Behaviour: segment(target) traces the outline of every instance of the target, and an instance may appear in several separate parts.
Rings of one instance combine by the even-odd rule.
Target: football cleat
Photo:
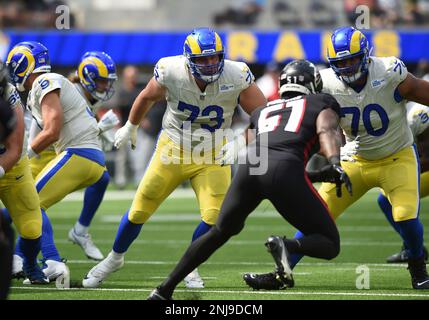
[[[170,297],[166,297],[161,294],[158,288],[157,288],[152,291],[147,299],[148,300],[174,300]]]
[[[49,280],[42,271],[38,264],[37,263],[33,265],[26,265],[25,262],[23,267],[24,273],[27,278],[28,279],[24,280],[23,284],[29,284],[40,285],[49,284]]]
[[[270,236],[266,241],[265,245],[273,257],[277,267],[276,269],[277,273],[291,280],[293,279],[292,274],[292,270],[289,264],[289,254],[286,248],[283,238],[276,236]]]
[[[187,275],[184,279],[185,284],[186,288],[193,289],[200,288],[204,288],[204,283],[198,272],[198,269],[194,269],[191,273]]]
[[[108,277],[108,275],[122,268],[124,264],[124,258],[119,259],[114,257],[111,251],[108,256],[103,260],[91,269],[85,277],[82,282],[83,287],[88,288],[95,288],[99,287],[104,280]]]
[[[48,259],[50,260],[44,260],[43,262],[43,266],[42,271],[45,277],[51,282],[56,280],[56,279],[64,274],[68,274],[69,270],[67,266],[66,266],[64,262],[65,260],[60,261],[52,260]],[[23,281],[23,284],[30,284],[30,279],[28,278]]]
[[[408,262],[408,254],[407,250],[403,247],[402,247],[401,251],[390,256],[386,259],[387,263],[404,263]],[[423,247],[424,253],[424,258],[427,263],[428,260],[428,251],[426,247]]]
[[[276,271],[264,274],[259,274],[247,273],[242,276],[247,285],[256,290],[264,289],[265,290],[280,290],[288,288],[292,288],[294,286],[294,282],[293,277],[291,279],[284,276],[284,274],[281,274]]]
[[[95,261],[100,261],[104,259],[104,255],[101,252],[95,245],[92,240],[90,234],[83,235],[83,236],[79,235],[76,233],[74,228],[73,228],[69,231],[68,236],[69,240],[75,244],[78,244],[83,250],[86,256],[90,259],[97,260]]]
[[[18,255],[14,254],[13,256],[12,273],[12,279],[16,279],[25,278],[25,275],[23,269],[23,258]]]
[[[414,289],[429,289],[429,278],[426,267],[426,264],[423,257],[420,258],[416,259],[409,259],[408,262],[408,269],[410,273],[412,282],[412,285]]]

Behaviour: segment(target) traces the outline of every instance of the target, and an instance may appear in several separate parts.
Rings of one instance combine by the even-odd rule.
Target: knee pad
[[[42,227],[41,218],[39,222],[39,220],[27,220],[26,222],[22,223],[18,229],[21,237],[25,239],[33,240],[38,238],[41,236],[42,232]]]
[[[137,210],[130,210],[128,214],[128,220],[134,224],[143,224],[151,217],[152,213],[149,213]]]

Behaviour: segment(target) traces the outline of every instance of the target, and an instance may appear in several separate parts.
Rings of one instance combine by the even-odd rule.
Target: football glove
[[[246,147],[246,141],[244,136],[243,135],[239,135],[234,139],[223,146],[218,154],[215,158],[216,161],[219,161],[221,166],[227,165],[230,164],[234,164],[237,158],[239,153],[242,148]]]
[[[352,197],[352,184],[349,177],[341,166],[333,163],[332,168],[337,174],[337,177],[335,178],[336,190],[337,197],[341,197],[342,195],[341,187],[343,183],[344,183],[347,190]]]
[[[111,108],[110,110],[103,115],[99,121],[97,125],[100,133],[101,134],[113,128],[119,124],[120,122],[117,116],[113,111]]]
[[[353,162],[357,161],[352,156],[356,155],[360,146],[360,136],[356,136],[355,140],[346,143],[340,150],[340,155],[341,161],[349,162]]]
[[[136,125],[132,124],[128,119],[127,123],[116,132],[114,141],[114,145],[116,148],[120,148],[123,144],[128,142],[130,139],[131,143],[131,148],[134,150],[136,146],[137,134],[138,125]]]

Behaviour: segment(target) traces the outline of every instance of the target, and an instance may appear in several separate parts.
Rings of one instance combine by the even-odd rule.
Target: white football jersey
[[[208,84],[204,92],[199,89],[188,67],[184,56],[173,56],[160,59],[155,67],[154,76],[158,83],[167,88],[166,98],[167,102],[167,108],[163,120],[163,129],[175,143],[193,146],[202,142],[190,140],[189,133],[195,133],[198,129],[198,134],[208,138],[202,141],[208,141],[214,148],[214,131],[218,129],[230,128],[234,111],[237,106],[240,93],[251,85],[254,81],[254,77],[246,63],[224,60],[224,68],[218,80],[212,83]]]
[[[415,139],[423,132],[429,127],[429,107],[415,102],[408,102],[406,106],[407,108],[407,117],[408,123]]]
[[[55,150],[58,154],[68,148],[89,148],[101,150],[101,146],[98,137],[98,133],[97,122],[90,108],[85,100],[73,84],[66,78],[60,74],[52,73],[46,73],[39,76],[34,82],[28,96],[27,105],[38,123],[39,127],[43,128],[42,112],[40,104],[44,96],[53,90],[60,89],[60,101],[63,112],[63,123],[58,141],[54,143]]]
[[[22,103],[18,92],[14,86],[12,84],[8,83],[6,87],[6,89],[3,95],[4,100],[8,101],[8,102],[13,110],[16,108],[22,108],[22,109],[24,113],[25,109]],[[28,138],[28,128],[25,127],[25,131],[24,136],[22,153],[21,154],[21,158],[25,156],[27,154]],[[3,144],[0,144],[0,154],[4,152],[5,148]]]
[[[406,101],[401,98],[397,88],[400,83],[407,77],[408,72],[402,61],[394,57],[370,57],[367,83],[363,89],[358,93],[339,79],[331,68],[320,71],[323,82],[323,91],[329,93],[334,96],[341,106],[341,115],[340,124],[348,141],[354,140],[358,134],[360,138],[360,146],[358,150],[358,155],[365,159],[374,160],[385,158],[408,146],[413,143],[413,137],[407,122],[406,107]]]
[[[102,105],[102,101],[98,101],[98,100],[94,103],[93,103],[88,99],[87,98],[85,94],[85,90],[80,83],[74,83],[74,85],[79,92],[82,96],[90,108],[93,113],[96,114],[96,113],[100,108]]]

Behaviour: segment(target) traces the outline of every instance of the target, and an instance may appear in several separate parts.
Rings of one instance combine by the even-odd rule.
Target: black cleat
[[[265,290],[282,290],[288,288],[293,288],[294,284],[293,276],[292,279],[287,278],[283,275],[280,274],[276,271],[264,274],[255,274],[247,273],[242,276],[247,285],[256,290],[264,289]]]
[[[276,236],[270,236],[266,241],[265,245],[273,257],[277,267],[276,269],[276,273],[288,279],[293,280],[292,275],[292,271],[289,264],[289,254],[286,248],[283,238]]]
[[[404,263],[408,262],[408,254],[407,250],[403,247],[402,247],[401,251],[397,253],[390,256],[386,259],[387,263]],[[424,253],[424,258],[427,263],[428,260],[428,251],[426,247],[423,247]]]
[[[159,288],[157,288],[152,291],[147,299],[148,300],[173,300],[172,297],[166,297],[162,295],[159,291]]]
[[[429,278],[426,267],[426,264],[423,257],[416,259],[409,259],[408,264],[408,269],[411,275],[412,285],[414,289],[429,289]]]

